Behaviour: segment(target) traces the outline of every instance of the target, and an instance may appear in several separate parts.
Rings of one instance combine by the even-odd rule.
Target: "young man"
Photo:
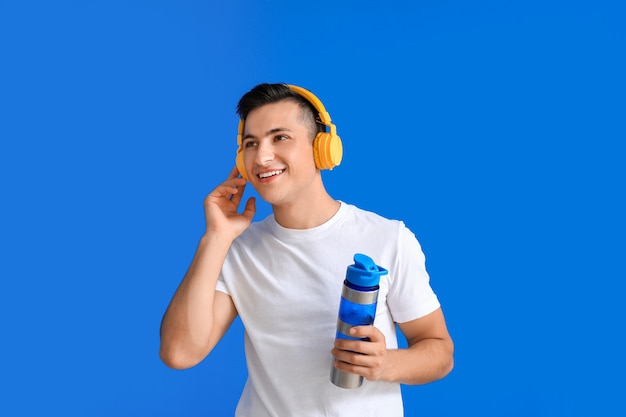
[[[445,377],[453,368],[453,346],[438,299],[431,288],[421,247],[412,232],[400,221],[390,220],[334,199],[326,192],[319,168],[329,168],[319,159],[342,157],[336,141],[329,149],[318,149],[328,126],[336,136],[328,114],[313,94],[299,87],[280,84],[260,84],[242,97],[237,108],[240,119],[240,150],[236,166],[225,181],[214,189],[205,200],[206,231],[200,240],[195,256],[164,316],[161,329],[161,358],[170,367],[180,369],[192,367],[204,359],[223,336],[238,314],[244,326],[248,378],[236,411],[236,416],[359,416],[403,416],[400,384],[423,384]],[[389,272],[381,278],[375,325],[352,327],[351,336],[368,340],[335,340],[338,309],[345,274],[356,253],[364,253]],[[251,197],[241,209],[240,204],[245,187],[249,182],[272,207],[274,215],[253,224],[255,201]],[[364,385],[355,389],[339,388],[330,382],[330,366],[365,377]],[[395,329],[396,322],[409,343],[407,348],[398,349]]]

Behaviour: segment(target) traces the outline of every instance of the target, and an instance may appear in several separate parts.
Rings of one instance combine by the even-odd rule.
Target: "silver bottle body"
[[[371,325],[374,319],[378,293],[378,286],[371,290],[367,291],[363,291],[351,288],[344,284],[342,292],[342,296],[340,308],[340,316],[337,320],[337,333],[344,335],[349,339],[356,339],[353,337],[349,336],[349,329],[355,325],[348,323],[341,319],[341,312],[344,304],[354,304],[362,306],[363,310],[369,309],[372,314],[370,319],[371,323],[366,323]],[[360,375],[355,374],[342,371],[334,367],[334,358],[330,377],[332,383],[337,386],[342,388],[351,389],[358,388],[362,386],[364,378]]]

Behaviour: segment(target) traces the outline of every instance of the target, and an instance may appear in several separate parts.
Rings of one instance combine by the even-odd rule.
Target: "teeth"
[[[259,178],[264,179],[262,178],[267,178],[276,175],[280,174],[284,171],[282,170],[277,170],[269,172],[260,174],[259,173]]]

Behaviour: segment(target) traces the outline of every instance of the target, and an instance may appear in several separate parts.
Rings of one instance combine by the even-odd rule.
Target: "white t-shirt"
[[[410,321],[431,313],[441,305],[430,286],[423,253],[415,236],[402,222],[388,219],[342,202],[339,210],[329,221],[315,228],[303,230],[287,229],[277,223],[272,215],[259,222],[255,222],[232,244],[218,282],[217,289],[231,296],[243,324],[248,378],[236,411],[237,417],[319,417],[323,416],[360,417],[377,416],[393,417],[404,416],[399,383],[365,381],[361,388],[351,389],[339,388],[330,382],[332,359],[330,352],[334,342],[342,287],[347,267],[354,263],[354,253],[366,254],[378,265],[388,270],[388,274],[381,277],[375,326],[384,333],[388,348],[397,348],[395,324]]]

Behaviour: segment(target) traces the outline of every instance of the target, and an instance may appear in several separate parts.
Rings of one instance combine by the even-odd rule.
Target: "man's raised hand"
[[[246,202],[243,212],[239,214],[239,207],[247,182],[244,178],[239,178],[239,172],[236,165],[231,171],[227,179],[208,194],[204,202],[207,233],[230,233],[233,240],[243,232],[251,223],[256,210],[254,197],[249,198]]]

